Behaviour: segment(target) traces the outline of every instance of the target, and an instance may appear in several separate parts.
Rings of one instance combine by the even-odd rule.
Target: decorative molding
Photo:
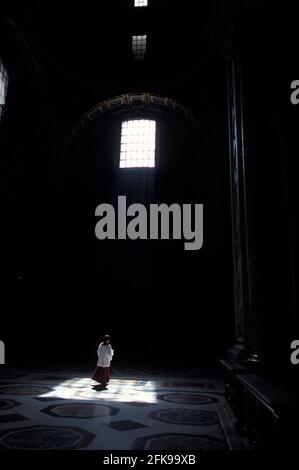
[[[156,111],[172,113],[195,122],[195,119],[191,112],[185,107],[173,99],[150,93],[127,93],[110,98],[101,102],[84,114],[75,127],[72,132],[74,136],[80,129],[96,119],[99,119],[109,113],[118,113],[124,111],[128,111],[141,114],[145,111]]]

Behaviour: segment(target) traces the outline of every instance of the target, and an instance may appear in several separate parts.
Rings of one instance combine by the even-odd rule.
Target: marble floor
[[[3,371],[0,376],[0,449],[26,449],[49,450],[53,449],[120,450],[155,450],[246,449],[246,444],[236,433],[231,415],[224,396],[224,384],[222,378],[212,377],[206,378],[194,373],[181,373],[176,376],[155,370],[122,369],[114,370],[107,390],[98,390],[95,383],[90,378],[90,370],[60,369],[16,371]]]

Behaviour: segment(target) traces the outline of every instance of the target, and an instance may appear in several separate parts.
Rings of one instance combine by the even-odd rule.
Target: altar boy
[[[97,366],[91,378],[101,384],[103,388],[106,388],[109,382],[110,378],[110,363],[112,359],[114,352],[110,344],[110,335],[105,335],[103,339],[98,348],[97,353],[98,357]]]

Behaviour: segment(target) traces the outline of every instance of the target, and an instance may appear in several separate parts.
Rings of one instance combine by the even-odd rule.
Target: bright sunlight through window
[[[137,7],[144,7],[148,6],[148,0],[134,0],[134,6]]]
[[[156,120],[139,119],[137,120],[131,120],[122,122],[120,155],[120,168],[150,168],[155,167],[156,128]]]
[[[109,389],[102,391],[95,391],[96,382],[94,382],[88,378],[73,378],[65,381],[58,385],[51,391],[40,396],[44,398],[60,398],[70,400],[103,400],[111,402],[133,403],[139,403],[152,404],[157,402],[156,384],[151,381],[144,382],[135,380],[119,379],[112,379],[109,384]]]

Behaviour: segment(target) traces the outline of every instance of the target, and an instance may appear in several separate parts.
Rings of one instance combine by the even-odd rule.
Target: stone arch
[[[82,116],[72,131],[72,135],[75,135],[81,128],[86,126],[96,119],[99,119],[103,117],[108,113],[116,114],[123,112],[134,112],[142,114],[143,110],[163,113],[172,114],[189,120],[195,124],[196,122],[195,118],[191,112],[183,105],[171,98],[156,94],[143,92],[145,93],[127,93],[109,98],[97,104]]]

